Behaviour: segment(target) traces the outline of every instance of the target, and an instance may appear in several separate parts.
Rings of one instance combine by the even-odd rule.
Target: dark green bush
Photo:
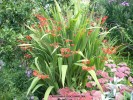
[[[1,75],[0,80],[0,100],[14,100],[12,99],[17,98],[17,100],[27,100],[25,94],[26,96],[26,92],[29,85],[28,79],[25,73],[25,69],[24,69],[17,67],[16,69],[12,68],[12,70],[10,67],[10,70],[4,66],[6,68],[2,68],[0,71],[0,77]]]
[[[109,16],[107,20],[107,27],[109,28],[113,28],[111,27],[117,26],[117,28],[111,32],[110,37],[116,38],[114,37],[116,37],[118,41],[118,44],[122,44],[126,47],[125,51],[127,55],[127,52],[130,52],[132,56],[133,54],[132,52],[133,48],[133,13],[132,15],[133,11],[133,0],[126,0],[127,5],[123,5],[121,4],[125,1],[121,0],[100,0],[100,5],[101,3],[104,10],[105,8],[105,13],[108,17]]]

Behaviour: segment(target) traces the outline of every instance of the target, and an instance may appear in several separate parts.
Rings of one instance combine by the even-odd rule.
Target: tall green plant
[[[94,15],[94,11],[88,11],[88,9],[89,5],[85,5],[81,2],[82,3],[78,3],[81,1],[71,1],[71,5],[67,7],[66,7],[62,10],[56,1],[55,2],[56,8],[50,10],[51,14],[45,11],[43,11],[43,15],[36,15],[36,16],[39,20],[39,26],[37,22],[33,27],[26,26],[33,32],[33,33],[29,35],[33,38],[32,44],[23,44],[18,46],[32,46],[33,48],[31,52],[32,55],[38,58],[35,58],[35,63],[31,66],[34,70],[33,75],[36,76],[33,80],[28,90],[28,93],[35,89],[38,89],[41,85],[45,90],[50,86],[54,86],[54,89],[50,92],[53,94],[57,93],[58,88],[66,87],[73,88],[77,91],[82,91],[82,89],[85,89],[85,86],[88,79],[87,78],[88,74],[92,75],[93,78],[100,90],[102,91],[102,89],[98,81],[94,70],[97,69],[103,69],[104,61],[107,56],[109,57],[109,55],[105,53],[102,49],[107,46],[102,42],[108,32],[104,31],[102,27],[101,26],[101,20],[95,21],[96,19]],[[44,15],[45,17],[42,16]],[[48,90],[49,91],[52,89]]]

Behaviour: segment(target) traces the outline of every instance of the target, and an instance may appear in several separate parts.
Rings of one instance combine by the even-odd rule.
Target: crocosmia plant
[[[31,67],[33,70],[33,80],[28,90],[27,95],[32,92],[33,93],[40,87],[43,89],[42,94],[44,94],[44,100],[48,100],[48,94],[54,94],[52,95],[59,94],[64,96],[77,95],[81,95],[79,94],[85,95],[89,98],[85,100],[90,100],[94,97],[100,98],[104,92],[103,85],[108,82],[110,78],[106,72],[100,71],[99,72],[96,70],[104,70],[105,66],[104,65],[107,60],[111,57],[111,55],[115,54],[118,48],[108,44],[108,41],[104,39],[109,32],[107,32],[104,26],[104,24],[108,16],[102,17],[96,16],[93,10],[89,10],[89,4],[85,4],[77,0],[71,0],[71,5],[61,9],[59,5],[55,0],[55,8],[52,8],[48,11],[43,11],[35,15],[36,19],[35,23],[30,26],[26,26],[33,32],[27,37],[30,41],[30,43],[24,43],[20,45],[22,49],[22,47],[33,48],[29,51],[35,59]],[[124,77],[129,74],[128,72],[119,78]],[[24,56],[29,57],[28,54]],[[120,73],[116,73],[117,76]],[[99,99],[93,99],[96,100],[101,100]]]

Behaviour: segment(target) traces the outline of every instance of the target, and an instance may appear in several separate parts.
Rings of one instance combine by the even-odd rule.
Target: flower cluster
[[[104,48],[102,49],[105,54],[112,54],[116,53],[116,48],[114,47],[110,47],[112,48]]]
[[[49,75],[44,75],[39,73],[38,71],[34,70],[33,72],[33,76],[36,76],[41,79],[48,79],[49,77]]]
[[[129,3],[125,1],[120,4],[123,6],[129,6]]]
[[[44,17],[40,15],[36,15],[36,16],[40,22],[39,27],[45,27],[43,26],[48,25],[47,19]]]
[[[67,58],[73,55],[73,54],[77,54],[79,52],[77,51],[73,51],[69,49],[71,48],[61,48],[60,50],[62,57]]]
[[[114,72],[116,77],[121,78],[128,77],[130,73],[130,69],[131,68],[127,67],[126,63],[120,63],[119,65],[118,63],[118,67],[116,64],[105,64],[105,66],[111,69],[111,72]]]
[[[85,93],[74,92],[76,91],[69,89],[71,88],[66,87],[64,88],[62,88],[58,90],[59,95],[67,97],[79,97],[80,99],[81,100],[100,100],[102,97],[102,93],[100,91],[92,90],[90,93],[89,91]],[[49,100],[52,100],[51,97],[52,96],[49,96]],[[71,98],[71,100],[75,100],[75,98]]]

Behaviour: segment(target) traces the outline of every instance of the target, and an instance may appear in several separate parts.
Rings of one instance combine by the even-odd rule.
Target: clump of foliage
[[[131,0],[125,0],[127,1],[119,0],[99,0],[102,7],[105,11],[105,14],[109,16],[109,18],[107,20],[107,27],[110,28],[116,26],[118,27],[114,30],[112,32],[110,35],[110,37],[115,38],[117,38],[118,42],[118,44],[120,44],[124,45],[126,49],[125,50],[123,53],[123,55],[127,56],[128,53],[126,52],[130,52],[131,56],[133,55],[132,51],[133,49],[133,14],[132,16],[133,10],[133,1]]]
[[[28,79],[28,78],[25,73],[25,69],[23,67],[23,69],[19,67],[14,68],[16,69],[13,68],[9,70],[9,68],[5,66],[3,66],[3,67],[0,71],[0,77],[1,75],[0,80],[0,99],[3,100],[12,100],[16,98],[18,100],[28,100],[25,98],[28,98],[24,95],[26,95],[26,92],[29,84]]]
[[[82,90],[86,90],[86,87],[87,77],[89,73],[93,78],[100,90],[102,91],[102,90],[101,86],[98,81],[94,70],[101,69],[105,68],[104,67],[104,62],[111,57],[112,54],[116,53],[117,47],[113,47],[113,45],[111,45],[105,40],[106,36],[109,32],[103,27],[105,22],[107,18],[107,16],[102,17],[96,16],[95,15],[93,9],[89,10],[89,3],[87,4],[83,2],[71,1],[71,2],[70,6],[65,6],[62,10],[56,0],[55,1],[56,8],[51,8],[50,12],[46,10],[42,10],[41,14],[37,14],[35,15],[39,21],[34,23],[31,27],[27,26],[32,32],[28,37],[28,39],[32,39],[33,40],[29,43],[23,43],[19,45],[22,48],[28,48],[26,49],[32,48],[32,50],[29,50],[33,57],[35,57],[35,61],[31,67],[34,71],[33,70],[33,75],[35,76],[28,90],[28,95],[30,92],[34,93],[40,86],[42,90],[40,94],[43,94],[46,90],[48,87],[48,91],[52,89],[54,86],[54,88],[51,93],[56,94],[58,89],[66,86],[76,91],[83,92]]]

